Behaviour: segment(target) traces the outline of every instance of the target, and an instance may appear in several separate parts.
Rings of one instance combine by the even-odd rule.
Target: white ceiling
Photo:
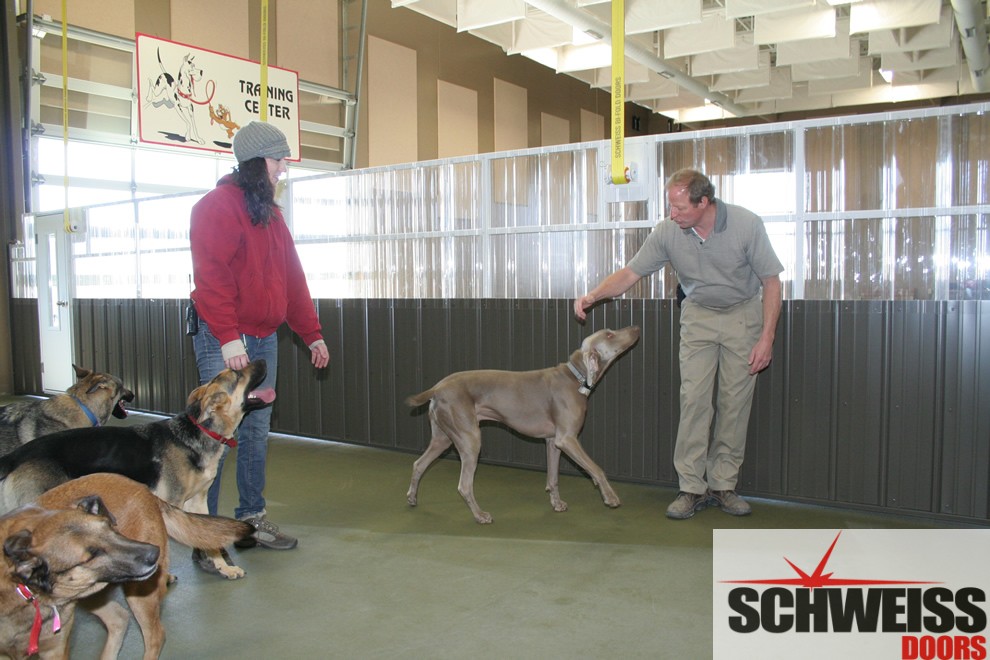
[[[625,95],[628,100],[684,123],[743,116],[759,116],[990,92],[990,50],[987,45],[987,0],[625,0]],[[500,46],[509,55],[525,56],[601,89],[611,90],[611,0],[391,0],[392,7],[405,7]]]

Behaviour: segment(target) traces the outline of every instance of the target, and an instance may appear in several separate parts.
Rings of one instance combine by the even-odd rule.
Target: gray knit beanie
[[[285,135],[276,127],[270,124],[258,121],[251,121],[236,132],[233,138],[232,147],[236,160],[240,163],[258,157],[266,157],[276,159],[287,158],[290,154],[290,149]]]

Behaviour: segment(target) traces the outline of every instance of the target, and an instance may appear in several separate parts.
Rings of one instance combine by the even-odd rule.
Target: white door
[[[44,391],[50,393],[63,392],[75,382],[73,369],[72,292],[73,283],[70,238],[64,227],[64,215],[61,211],[50,214],[35,215],[36,256],[40,334],[40,348],[42,367],[42,384]]]

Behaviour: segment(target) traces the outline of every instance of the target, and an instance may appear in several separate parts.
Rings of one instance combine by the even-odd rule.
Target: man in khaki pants
[[[670,220],[659,223],[627,266],[609,275],[596,288],[574,302],[574,314],[583,321],[586,309],[601,300],[621,295],[641,278],[671,264],[686,295],[681,312],[679,364],[681,373],[680,418],[674,454],[680,493],[665,513],[671,519],[686,519],[711,504],[732,515],[749,515],[752,507],[735,492],[739,469],[743,463],[749,416],[757,374],[769,365],[781,303],[780,273],[784,270],[772,247],[761,219],[749,210],[717,200],[712,182],[699,171],[687,169],[673,173],[665,185]],[[714,409],[712,403],[716,376],[718,380],[718,396]],[[709,443],[712,415],[716,419],[714,435]]]

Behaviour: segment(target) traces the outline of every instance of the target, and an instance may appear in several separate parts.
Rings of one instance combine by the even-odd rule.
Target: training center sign
[[[751,530],[713,530],[713,658],[747,659],[798,658],[819,659],[982,660],[987,658],[988,593],[990,589],[990,529],[933,529]]]
[[[230,152],[232,138],[238,129],[253,120],[261,120],[261,67],[258,63],[138,33],[136,42],[139,106],[139,137],[142,142],[197,149]],[[300,157],[297,72],[268,66],[267,122],[281,129],[286,135],[291,153],[289,160],[299,161]]]

